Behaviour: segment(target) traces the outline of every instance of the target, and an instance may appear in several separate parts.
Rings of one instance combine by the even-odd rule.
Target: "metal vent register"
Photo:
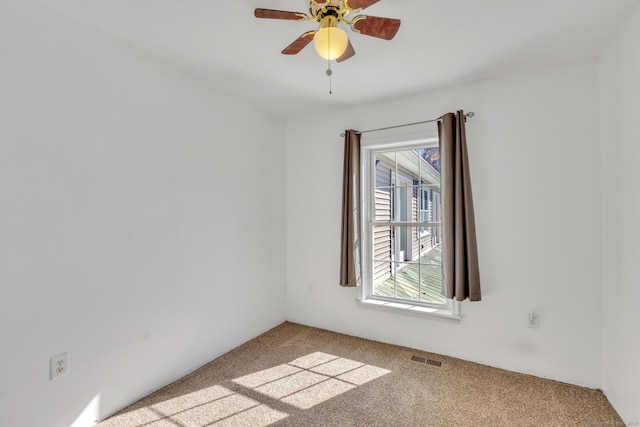
[[[430,359],[426,359],[426,358],[414,355],[415,356],[412,356],[411,360],[419,363],[425,363],[432,366],[441,367],[442,363],[441,361],[438,361]]]

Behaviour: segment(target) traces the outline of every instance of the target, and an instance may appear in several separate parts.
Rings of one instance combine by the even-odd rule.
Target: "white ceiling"
[[[382,0],[361,13],[402,19],[402,26],[392,42],[348,32],[358,54],[342,64],[333,64],[333,94],[329,95],[329,79],[325,76],[326,62],[319,58],[311,45],[295,56],[283,56],[280,51],[304,32],[315,28],[314,23],[260,19],[254,18],[253,9],[262,8],[307,12],[307,0],[43,0],[75,18],[127,42],[143,51],[172,63],[220,88],[285,118],[321,110],[340,108],[510,73],[531,68],[596,57],[640,1],[630,0]]]

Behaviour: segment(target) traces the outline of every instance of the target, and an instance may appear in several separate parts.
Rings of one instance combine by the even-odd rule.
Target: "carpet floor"
[[[292,323],[286,322],[216,359],[176,382],[144,398],[99,424],[98,427],[122,427],[283,426],[547,426],[595,426],[624,424],[601,391],[576,386],[490,367],[458,359],[335,333]]]

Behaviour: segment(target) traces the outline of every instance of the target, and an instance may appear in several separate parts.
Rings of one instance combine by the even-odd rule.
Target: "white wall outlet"
[[[50,379],[53,380],[61,376],[63,376],[69,373],[69,353],[65,352],[55,356],[51,357],[50,362]]]
[[[537,328],[539,327],[538,320],[538,315],[534,311],[530,311],[528,315],[528,327],[531,328]]]
[[[307,293],[309,294],[313,294],[314,292],[314,283],[310,282],[307,282],[306,285]]]

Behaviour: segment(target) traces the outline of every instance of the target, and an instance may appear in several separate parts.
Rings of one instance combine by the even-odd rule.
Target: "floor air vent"
[[[420,363],[425,363],[436,367],[440,367],[442,366],[442,362],[414,355],[411,358],[412,361]]]
[[[412,356],[411,360],[417,362],[422,363],[426,363],[427,361],[427,359],[422,357],[417,356],[413,355],[415,356]]]

